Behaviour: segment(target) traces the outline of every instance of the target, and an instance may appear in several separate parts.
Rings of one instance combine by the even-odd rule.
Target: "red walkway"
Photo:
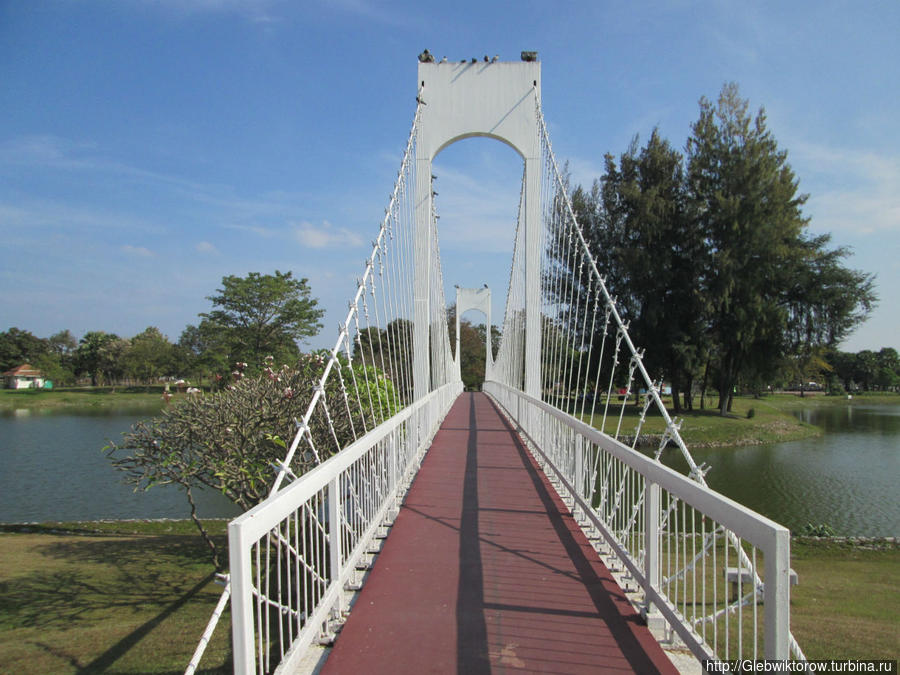
[[[569,513],[493,404],[484,394],[462,394],[439,431],[367,581],[323,669],[322,673],[492,673],[515,672],[592,673],[604,672],[675,673],[675,669],[639,619]]]

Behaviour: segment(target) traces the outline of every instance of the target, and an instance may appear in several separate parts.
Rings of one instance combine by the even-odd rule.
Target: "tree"
[[[61,357],[64,361],[71,358],[78,346],[78,342],[69,330],[65,329],[50,336],[47,340],[49,349]]]
[[[354,341],[352,356],[354,363],[377,367],[388,377],[404,402],[410,402],[413,394],[412,365],[413,323],[407,319],[395,319],[387,324],[386,328],[381,330],[373,326],[363,328],[358,332]]]
[[[211,321],[201,321],[198,326],[188,325],[182,332],[175,349],[175,357],[179,370],[182,374],[197,378],[198,384],[202,384],[203,377],[230,372],[231,367],[229,347],[224,334]]]
[[[671,382],[676,413],[681,407],[680,392],[684,392],[685,405],[691,407],[690,393],[694,377],[708,350],[705,327],[706,301],[699,289],[708,264],[708,249],[687,200],[681,155],[654,129],[646,145],[638,152],[636,138],[617,166],[611,155],[605,157],[606,170],[600,194],[602,200],[601,219],[610,226],[594,231],[593,251],[604,248],[627,283],[617,282],[625,320],[631,319],[630,331],[633,340],[646,350],[645,365],[651,374]]]
[[[190,505],[192,518],[210,548],[215,566],[222,567],[218,552],[197,513],[192,490],[204,487],[217,490],[245,510],[264,500],[275,477],[272,466],[284,459],[285,451],[297,430],[296,420],[304,416],[328,360],[321,354],[305,354],[293,366],[272,367],[272,358],[257,375],[245,375],[239,367],[232,384],[215,393],[191,395],[165,409],[159,417],[137,423],[120,443],[111,443],[107,449],[113,464],[127,474],[126,480],[142,491],[161,484],[175,484],[184,490]],[[326,406],[318,405],[309,422],[309,435],[290,466],[297,476],[316,465],[313,447],[321,462],[372,427],[376,414],[388,418],[396,412],[397,395],[390,381],[373,368],[354,364],[352,375],[345,360],[341,366],[345,377],[329,377],[324,390]]]
[[[855,379],[861,384],[864,391],[871,391],[878,375],[879,366],[877,354],[871,350],[862,350],[856,354],[855,365]]]
[[[97,386],[102,379],[111,380],[118,370],[117,361],[125,346],[117,335],[100,331],[90,331],[82,337],[76,350],[74,359],[76,373],[84,373],[90,375],[92,386]]]
[[[291,272],[283,273],[276,270],[274,275],[263,275],[254,272],[243,278],[232,275],[222,278],[222,288],[208,298],[217,309],[199,316],[213,324],[207,328],[222,331],[230,349],[230,361],[235,362],[261,363],[265,356],[271,355],[280,361],[286,361],[297,357],[299,353],[297,342],[316,335],[322,326],[320,320],[325,312],[317,308],[318,300],[311,298],[307,279],[294,279]]]
[[[883,348],[877,353],[878,373],[876,377],[876,382],[880,389],[885,391],[896,390],[900,385],[900,356],[895,348]]]
[[[122,358],[122,367],[126,374],[140,382],[149,383],[166,374],[171,374],[173,365],[174,348],[166,336],[161,333],[158,328],[151,326],[132,338],[128,347]]]
[[[844,391],[851,392],[857,389],[855,377],[856,373],[856,355],[851,353],[832,349],[827,352],[826,360],[832,365],[835,378],[839,381],[840,386]]]
[[[800,210],[808,196],[798,193],[798,182],[783,152],[766,126],[766,118],[762,108],[753,119],[735,84],[725,84],[715,105],[703,97],[700,102],[700,115],[687,142],[688,188],[710,255],[710,264],[702,284],[710,304],[709,329],[718,349],[719,412],[724,415],[730,407],[732,392],[742,372],[764,377],[774,372],[785,355],[834,343],[865,318],[876,300],[871,276],[842,268],[839,262],[846,250],[827,251],[828,237],[809,237],[805,232],[808,222]]]
[[[480,391],[485,380],[486,342],[486,326],[483,322],[474,326],[469,320],[460,318],[460,344],[461,352],[460,373],[465,389]],[[450,344],[456,359],[456,305],[454,304],[447,310],[447,327]],[[491,337],[492,357],[496,358],[500,343],[501,332],[496,326],[492,326]]]
[[[502,331],[495,325],[491,325],[491,337],[492,359],[496,360],[502,336]],[[483,322],[475,326],[476,331],[481,344],[486,344],[486,326]]]
[[[46,341],[34,336],[31,332],[14,327],[10,327],[6,332],[0,332],[0,372],[5,372],[28,362],[35,366],[38,359],[48,353],[49,347]]]

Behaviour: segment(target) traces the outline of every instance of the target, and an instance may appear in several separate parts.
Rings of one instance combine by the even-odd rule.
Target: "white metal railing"
[[[232,600],[232,625],[235,673],[268,673],[280,664],[287,669],[313,641],[329,631],[329,622],[344,612],[344,589],[357,573],[356,566],[380,527],[384,526],[419,467],[423,455],[454,400],[462,390],[461,382],[446,384],[395,415],[334,456],[231,522],[228,529]]]
[[[657,610],[698,659],[790,659],[789,600],[789,530],[648,457],[554,407],[498,382],[486,382],[483,390],[494,398],[524,435],[536,457],[586,527],[599,533],[609,548],[644,592],[644,610],[651,615]]]

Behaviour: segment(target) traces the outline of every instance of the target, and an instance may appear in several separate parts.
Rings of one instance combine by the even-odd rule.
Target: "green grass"
[[[891,392],[868,392],[864,394],[854,394],[849,400],[846,395],[840,396],[829,396],[821,394],[807,394],[803,396],[792,394],[776,394],[765,396],[761,400],[781,410],[794,410],[802,408],[826,406],[863,405],[883,404],[892,405],[900,404],[900,394]]]
[[[99,387],[89,388],[50,390],[27,389],[23,390],[0,390],[0,410],[26,409],[30,410],[101,409],[127,409],[158,410],[162,408],[164,403],[161,397],[162,387],[133,387],[119,388]],[[185,395],[175,393],[176,397]]]
[[[688,447],[713,447],[763,444],[795,440],[820,434],[821,430],[797,419],[789,413],[763,399],[739,397],[734,400],[732,413],[722,418],[716,409],[696,410],[679,414],[678,418],[683,420],[680,432]],[[648,413],[640,432],[647,442],[656,444],[665,428],[664,419],[652,408]],[[601,406],[594,415],[593,426],[614,435],[619,423],[619,414],[621,405],[611,404],[604,426]],[[627,405],[622,415],[621,435],[632,436],[639,420],[640,407],[633,405]],[[590,414],[581,417],[586,422],[590,422]],[[747,416],[752,407],[752,417]]]
[[[0,671],[14,673],[181,673],[186,666],[222,590],[215,582],[205,548],[189,522],[175,521],[146,522],[130,521],[122,523],[46,524],[39,526],[4,527],[0,540]],[[213,638],[199,672],[230,672],[229,619],[226,611]],[[220,534],[225,524],[217,521],[214,526]]]
[[[893,544],[874,549],[839,541],[796,538],[792,540],[792,567],[798,572],[799,584],[791,589],[791,628],[808,659],[884,658],[896,659],[900,651],[900,546]]]
[[[723,417],[713,408],[679,413],[678,418],[683,420],[680,432],[688,447],[717,447],[766,444],[796,440],[822,434],[821,429],[803,422],[796,418],[791,411],[809,407],[844,405],[899,404],[899,394],[868,394],[854,397],[850,401],[845,397],[833,397],[821,395],[807,395],[803,397],[791,394],[776,394],[757,398],[747,396],[734,399],[731,413]],[[593,418],[593,426],[614,436],[619,424],[621,403],[613,398],[610,403],[605,425],[603,421],[603,401],[599,402]],[[651,407],[641,430],[644,442],[657,443],[665,428],[662,416]],[[620,433],[630,439],[639,420],[640,407],[630,402],[622,412]],[[591,422],[590,411],[580,417],[586,422]],[[669,406],[669,416],[675,416]]]
[[[4,526],[0,530],[0,670],[5,673],[183,673],[222,589],[214,583],[204,547],[189,521],[121,521]],[[900,648],[900,545],[886,543],[875,549],[840,541],[794,538],[791,565],[798,572],[800,584],[792,588],[791,628],[809,659],[896,658]],[[226,610],[198,673],[227,673],[232,669],[229,642],[230,618]],[[219,541],[224,540],[225,521],[209,522]]]

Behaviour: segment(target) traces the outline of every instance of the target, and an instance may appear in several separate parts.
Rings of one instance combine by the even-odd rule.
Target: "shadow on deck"
[[[675,673],[674,668],[510,426],[485,394],[463,394],[455,403],[439,431],[349,617],[321,671],[325,673],[481,673],[513,671],[567,673],[606,672]]]

